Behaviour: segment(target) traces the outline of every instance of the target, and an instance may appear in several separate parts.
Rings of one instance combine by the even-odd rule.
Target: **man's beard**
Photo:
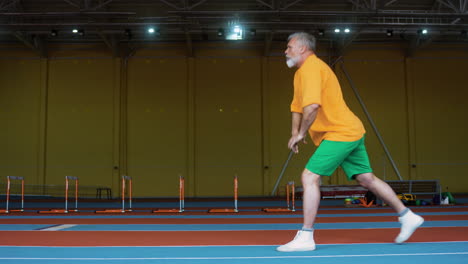
[[[297,58],[296,60],[297,57],[290,57],[286,56],[286,63],[289,68],[294,68],[292,67],[296,66],[297,62]]]

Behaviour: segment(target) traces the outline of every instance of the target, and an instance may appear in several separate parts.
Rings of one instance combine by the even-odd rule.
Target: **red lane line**
[[[295,236],[295,231],[278,230],[278,231],[156,231],[32,231],[0,231],[0,245],[5,246],[189,246],[212,245],[279,245],[289,241]],[[396,229],[366,229],[357,230],[348,229],[344,230],[317,230],[315,236],[317,244],[377,243],[391,243],[400,230]],[[468,241],[468,227],[454,227],[434,228],[420,228],[408,242],[433,242],[456,241]]]
[[[302,223],[302,217],[292,218],[215,218],[184,219],[178,218],[166,218],[162,219],[158,218],[104,218],[87,219],[73,218],[69,218],[41,219],[0,219],[0,224],[227,224],[278,223]],[[318,217],[316,223],[333,223],[356,222],[392,222],[397,221],[397,216],[364,216],[360,217]],[[439,221],[462,220],[468,220],[468,215],[428,215],[424,217],[426,221]]]

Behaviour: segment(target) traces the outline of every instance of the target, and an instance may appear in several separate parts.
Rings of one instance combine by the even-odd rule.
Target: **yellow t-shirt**
[[[322,140],[343,141],[356,141],[363,137],[365,130],[363,125],[359,118],[348,108],[343,98],[341,88],[335,74],[326,63],[321,60],[314,54],[309,56],[300,68],[296,72],[294,78],[294,96],[291,105],[291,112],[302,113],[304,107],[312,104],[316,104],[320,105],[316,119],[309,129],[309,133],[315,145],[319,145]]]

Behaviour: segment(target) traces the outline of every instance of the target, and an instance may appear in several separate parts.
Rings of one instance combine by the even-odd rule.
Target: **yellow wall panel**
[[[17,60],[0,60],[0,121],[2,128],[0,131],[0,181],[4,181],[6,176],[22,176],[26,178],[26,182],[30,184],[39,184],[43,182],[38,177],[38,173],[37,169],[38,165],[39,123],[40,92],[41,78],[40,74],[41,70],[41,64],[39,59],[19,59]]]
[[[169,44],[162,44],[150,46],[144,49],[140,49],[135,52],[134,56],[141,58],[146,57],[150,58],[153,57],[176,58],[184,58],[187,54],[186,45],[185,43],[181,44],[171,43],[167,43]]]
[[[380,53],[376,56],[369,52],[366,56],[350,56],[346,58],[345,68],[348,72],[378,130],[384,141],[403,179],[409,180],[409,169],[408,122],[407,117],[408,113],[406,89],[405,84],[405,69],[403,57],[398,57],[398,53],[394,53],[394,59],[373,59],[382,54]],[[338,65],[339,74],[344,96],[350,109],[359,117],[364,124],[366,131],[366,145],[373,169],[375,174],[382,179],[391,180],[399,180],[398,176],[394,171],[376,134],[355,95],[347,79],[341,71],[341,66]]]
[[[23,45],[19,44],[20,45],[16,45],[10,44],[12,45],[4,45],[0,46],[0,57],[2,58],[17,59],[31,59],[31,58],[35,59],[39,59],[39,55],[31,49],[28,48]]]
[[[263,43],[220,43],[205,45],[193,43],[194,58],[187,58],[186,44],[155,44],[139,50],[128,60],[112,59],[106,45],[51,45],[50,59],[38,59],[35,54],[23,48],[4,48],[0,53],[5,58],[0,61],[0,121],[4,129],[0,130],[1,147],[0,182],[8,174],[29,176],[29,183],[63,184],[65,175],[79,176],[83,185],[102,185],[113,187],[114,195],[118,194],[120,173],[134,177],[134,195],[140,197],[176,197],[179,173],[186,177],[186,196],[232,196],[234,174],[239,175],[240,196],[269,195],[288,155],[287,143],[290,137],[291,115],[289,107],[293,93],[293,76],[295,69],[286,68],[283,52],[285,43],[273,42],[269,57],[261,57],[264,51]],[[361,44],[350,46],[344,57],[344,64],[368,108],[404,179],[438,179],[452,192],[468,192],[467,182],[463,177],[467,172],[466,136],[468,129],[465,121],[468,110],[463,100],[467,95],[465,76],[468,55],[462,46],[430,46],[416,51],[414,58],[405,58],[405,47],[398,45]],[[374,171],[379,178],[390,180],[398,179],[338,63],[335,68],[348,106],[361,118],[367,129],[367,146]],[[281,183],[281,188],[292,179],[300,186],[300,175],[315,147],[309,139],[309,144],[300,146],[300,153],[293,156]],[[347,180],[340,169],[330,177],[323,177],[322,184],[356,184]],[[319,46],[319,55],[326,63],[334,60],[326,46]]]
[[[111,50],[108,48],[104,42],[98,44],[51,44],[48,48],[48,57],[52,59],[61,58],[101,58],[110,57],[113,55]]]
[[[187,178],[187,137],[188,133],[187,124],[187,63],[185,58],[176,59],[158,58],[134,58],[129,61],[128,77],[127,120],[127,145],[128,152],[127,163],[129,176],[134,177],[134,192],[136,196],[178,196],[179,173],[186,178],[186,186],[193,180]]]
[[[270,159],[265,166],[268,166],[269,176],[268,182],[266,187],[268,196],[271,193],[285,163],[289,154],[289,150],[287,144],[291,136],[291,118],[290,105],[293,95],[293,78],[295,70],[288,68],[283,57],[272,57],[268,59],[267,70],[266,92],[267,100],[267,112],[264,117],[268,119],[269,125],[264,132],[269,134],[269,140]],[[301,174],[308,160],[315,149],[315,147],[308,137],[308,145],[301,144],[299,147],[299,153],[293,155],[279,185],[279,191],[284,192],[284,186],[290,181],[295,181],[295,185],[300,185]]]
[[[220,43],[201,44],[195,45],[194,48],[195,57],[219,57],[217,58],[236,57],[242,58],[254,57],[259,58],[259,55],[263,53],[264,45],[257,43],[237,42],[228,41]]]
[[[65,175],[78,176],[82,185],[98,185],[111,186],[113,182],[119,179],[112,179],[113,165],[113,102],[114,78],[114,59],[85,59],[74,58],[74,59],[50,60],[48,99],[47,133],[46,178],[46,184],[63,184]]]
[[[195,64],[195,158],[196,186],[195,190],[197,196],[227,196],[232,195],[233,183],[233,178],[236,173],[239,178],[239,195],[263,195],[262,164],[261,153],[262,149],[261,140],[261,58],[197,58]]]
[[[419,49],[415,51],[415,53],[413,57],[421,59],[426,58],[424,59],[444,58],[449,59],[447,58],[456,59],[468,59],[468,52],[466,47],[466,43],[463,44],[440,45],[434,44],[430,45],[423,49]]]
[[[448,187],[449,191],[456,192],[466,192],[468,184],[466,178],[468,171],[468,154],[466,150],[468,145],[468,126],[466,120],[466,116],[468,112],[468,105],[465,100],[468,95],[468,87],[466,83],[466,69],[468,69],[468,59],[444,58],[412,58],[411,63],[414,90],[416,147],[417,147],[416,161],[417,179],[439,179],[444,189]]]

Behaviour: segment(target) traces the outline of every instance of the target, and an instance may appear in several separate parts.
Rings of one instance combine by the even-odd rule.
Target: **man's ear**
[[[305,53],[307,49],[305,45],[301,45],[299,49],[299,50],[301,54]]]

